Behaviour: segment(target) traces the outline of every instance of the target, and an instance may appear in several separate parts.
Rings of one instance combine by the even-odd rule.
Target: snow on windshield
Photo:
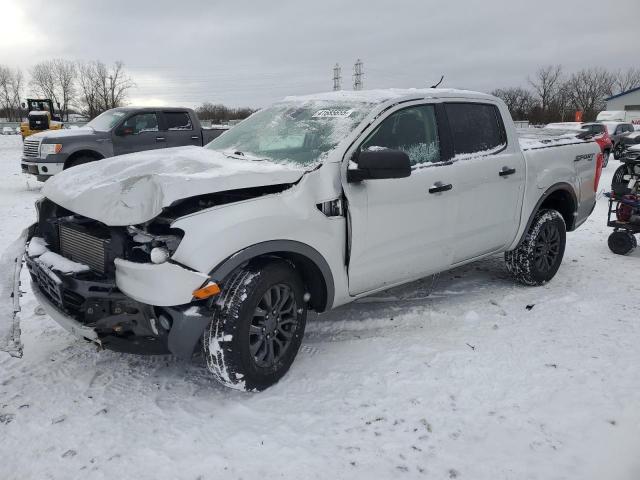
[[[97,131],[110,131],[125,115],[125,111],[111,110],[103,113],[85,125],[92,128]]]
[[[207,148],[224,152],[251,160],[266,159],[282,163],[293,163],[306,166],[322,161],[331,150],[354,129],[372,108],[374,104],[359,102],[341,102],[318,100],[310,100],[302,102],[284,102],[260,111],[208,144]]]

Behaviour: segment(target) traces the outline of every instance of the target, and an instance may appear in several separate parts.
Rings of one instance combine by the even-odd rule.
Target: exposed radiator
[[[101,273],[105,273],[105,264],[106,260],[105,253],[111,241],[90,235],[68,226],[61,224],[59,230],[60,254],[66,258],[87,265],[93,270]]]

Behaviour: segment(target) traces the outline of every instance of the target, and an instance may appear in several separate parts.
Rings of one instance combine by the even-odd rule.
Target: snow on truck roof
[[[400,89],[390,88],[392,89],[382,89],[351,91],[336,91],[297,96],[289,96],[285,97],[284,102],[291,102],[324,101],[331,102],[348,102],[380,104],[390,100],[417,99],[428,97],[437,98],[447,97],[454,98],[458,97],[491,100],[495,100],[496,97],[486,94],[474,91],[454,89],[436,88],[416,89],[418,88]]]

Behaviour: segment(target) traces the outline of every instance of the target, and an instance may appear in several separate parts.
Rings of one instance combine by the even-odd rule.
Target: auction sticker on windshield
[[[311,118],[346,118],[350,116],[354,111],[354,109],[323,109],[316,112]]]

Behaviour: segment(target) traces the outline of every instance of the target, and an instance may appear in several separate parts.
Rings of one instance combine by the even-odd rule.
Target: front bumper
[[[37,176],[39,180],[45,179],[56,174],[61,172],[64,168],[64,162],[61,163],[45,162],[40,159],[29,159],[23,158],[21,162],[21,168],[23,173],[29,174]]]
[[[61,311],[42,293],[38,284],[34,281],[31,282],[32,290],[37,301],[43,308],[47,314],[65,329],[77,337],[92,341],[101,346],[101,342],[98,334],[95,329],[82,324],[82,323]]]
[[[116,258],[115,262],[116,272],[116,284],[119,289],[128,296],[143,303],[159,306],[170,306],[188,304],[193,300],[193,291],[199,288],[209,280],[209,276],[205,274],[185,268],[175,263],[167,262],[159,264],[147,263],[138,263]]]

